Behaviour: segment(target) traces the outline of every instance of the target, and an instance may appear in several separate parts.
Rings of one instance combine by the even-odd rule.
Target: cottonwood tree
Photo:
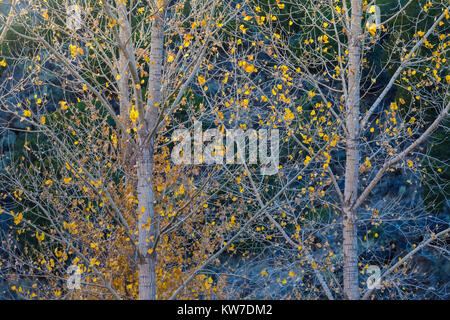
[[[447,2],[410,1],[391,7],[389,3],[349,1],[252,1],[236,5],[238,14],[235,24],[226,29],[228,36],[220,51],[221,56],[211,68],[202,70],[199,80],[215,122],[224,126],[237,126],[244,130],[265,127],[280,129],[280,169],[276,177],[265,177],[258,174],[255,167],[243,165],[235,171],[239,185],[235,197],[243,199],[250,214],[236,216],[236,221],[248,229],[238,231],[228,244],[232,248],[243,241],[257,243],[266,248],[283,253],[275,259],[293,268],[299,262],[302,275],[292,270],[279,280],[281,285],[291,282],[306,284],[301,293],[291,291],[288,296],[366,299],[376,292],[389,297],[424,296],[445,297],[445,283],[438,288],[422,289],[417,265],[410,262],[416,253],[432,243],[438,255],[447,253],[445,238],[449,235],[448,225],[441,217],[429,218],[419,200],[405,204],[405,192],[382,199],[372,194],[384,178],[400,173],[414,177],[407,180],[409,192],[416,193],[415,199],[420,198],[420,186],[428,175],[439,181],[447,164],[444,160],[433,159],[426,146],[435,131],[447,132],[449,76],[446,68],[449,10]],[[408,247],[397,250],[393,241],[385,247],[378,233],[384,229],[404,234]],[[382,271],[374,278],[380,281],[382,290],[364,289],[367,283],[358,276],[367,269],[373,271],[372,263]],[[427,172],[426,161],[438,161],[442,167]],[[230,201],[224,204],[232,210],[239,207]],[[261,271],[261,278],[272,276],[265,269]],[[211,93],[211,87],[216,87],[216,94]],[[306,275],[315,278],[308,281]]]
[[[310,202],[316,197],[328,200],[327,194],[333,196],[333,201],[321,200],[336,209],[337,221],[342,222],[343,296],[349,299],[358,299],[360,295],[358,256],[362,252],[357,230],[358,226],[365,228],[361,209],[371,210],[370,194],[387,172],[416,167],[427,155],[422,152],[421,146],[443,122],[449,111],[447,70],[441,69],[447,53],[446,33],[448,29],[448,6],[447,2],[427,3],[420,7],[415,16],[408,16],[408,5],[422,5],[410,2],[393,10],[381,5],[382,17],[380,25],[365,22],[376,9],[373,3],[354,1],[338,3],[323,1],[301,2],[261,6],[246,15],[254,17],[255,32],[261,32],[267,39],[267,50],[275,62],[269,66],[280,70],[280,79],[274,78],[271,96],[278,114],[289,120],[296,118],[290,108],[299,112],[299,125],[291,132],[302,139],[295,139],[306,153],[303,164],[308,164],[318,152],[323,173],[316,172],[311,180],[320,180],[310,187]],[[294,101],[303,92],[310,101],[307,111],[309,115],[302,119],[301,114],[306,112],[304,103]],[[385,52],[377,71],[374,52],[380,44]],[[297,26],[299,36],[292,41],[290,30]],[[405,211],[404,215],[392,214],[389,218],[410,219]],[[371,216],[371,224],[379,224],[382,218]],[[420,235],[425,239],[434,238],[434,232]],[[244,26],[240,29],[250,33],[252,26]],[[263,71],[264,67],[257,64],[260,60],[256,58],[256,69]],[[438,233],[443,237],[449,233],[447,229]],[[432,120],[424,114],[431,110]],[[345,151],[345,156],[338,152],[339,148]],[[380,209],[374,209],[376,216]],[[284,81],[282,86],[275,83]],[[269,13],[264,16],[261,11]],[[323,184],[330,186],[324,189]]]

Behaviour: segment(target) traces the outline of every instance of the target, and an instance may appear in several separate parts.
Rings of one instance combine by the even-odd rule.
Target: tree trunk
[[[131,104],[129,90],[129,81],[130,77],[129,70],[129,60],[133,54],[132,47],[130,44],[131,38],[131,30],[127,20],[128,18],[126,6],[124,2],[117,0],[116,5],[118,10],[119,26],[119,36],[122,43],[124,44],[128,51],[128,56],[121,50],[119,50],[119,60],[118,73],[120,77],[118,81],[118,85],[120,97],[119,99],[120,107],[120,120],[123,124],[125,128],[129,128],[130,119],[129,118],[129,109]],[[124,132],[120,138],[123,159],[122,160],[128,173],[135,163],[133,160],[131,144],[128,140],[129,136]],[[129,177],[127,173],[126,180],[126,185],[128,185]]]
[[[345,183],[343,213],[343,244],[344,266],[344,296],[348,299],[359,299],[358,265],[357,246],[357,212],[352,208],[357,198],[358,189],[359,163],[359,149],[358,145],[359,131],[360,86],[360,68],[361,52],[360,45],[362,32],[361,28],[362,4],[360,0],[352,0],[351,3],[352,16],[350,32],[348,36],[348,45],[349,57],[348,68],[349,72],[348,77],[348,94],[346,104],[346,119],[345,119],[347,131],[346,144],[346,158]]]
[[[154,139],[149,136],[156,124],[158,116],[158,107],[160,102],[162,81],[162,69],[164,37],[163,24],[164,11],[160,11],[153,22],[151,36],[151,48],[150,55],[148,99],[143,124],[138,130],[138,163],[137,167],[138,189],[139,241],[139,300],[154,300],[156,297],[156,281],[155,270],[157,255],[153,247],[158,230],[158,220],[154,213],[154,199],[152,179],[153,161]]]
[[[156,233],[155,226],[155,219],[153,203],[153,186],[152,182],[153,158],[153,143],[148,147],[139,148],[140,153],[138,161],[138,167],[137,171],[138,177],[138,200],[139,206],[138,210],[139,222],[139,251],[140,255],[139,262],[139,300],[154,300],[156,296],[156,278],[155,274],[156,258],[156,251],[151,252]]]
[[[128,58],[121,49],[119,52],[119,64],[118,68],[120,77],[118,84],[120,95],[120,113],[121,119],[125,126],[128,122],[128,115],[130,104],[128,83],[129,79],[128,66]],[[119,36],[122,43],[128,48],[129,48],[128,42],[131,36],[131,32],[126,21],[127,17],[126,7],[121,1],[117,1],[118,12],[119,22]],[[131,54],[130,50],[128,54]]]

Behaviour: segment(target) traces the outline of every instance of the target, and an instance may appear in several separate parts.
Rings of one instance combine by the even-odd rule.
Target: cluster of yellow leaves
[[[318,41],[322,43],[329,43],[328,38],[329,37],[325,34],[326,35],[320,36],[318,37]]]
[[[84,50],[80,47],[78,47],[75,45],[70,44],[69,47],[69,48],[72,58],[74,58],[78,55],[82,55],[84,52]]]
[[[184,35],[184,39],[183,44],[180,48],[187,47],[190,45],[191,41],[193,38],[194,37],[190,34],[188,33]]]
[[[283,117],[285,120],[290,121],[294,119],[294,115],[290,109],[289,108],[285,108],[285,113]]]
[[[67,102],[63,101],[59,101],[59,103],[58,103],[60,106],[62,110],[64,110],[68,109],[68,107]]]
[[[203,75],[199,75],[198,78],[198,82],[201,84],[199,85],[203,85],[206,81],[205,77]]]
[[[241,61],[237,64],[239,64],[239,66],[243,67],[246,72],[248,73],[257,72],[257,70],[254,65],[250,64],[245,61]]]
[[[136,123],[137,118],[138,120],[139,114],[137,110],[136,110],[134,105],[133,105],[130,111],[130,119],[134,125],[134,123]]]
[[[367,23],[366,26],[367,30],[369,31],[371,35],[375,36],[376,34],[377,27],[375,23],[370,23],[372,24]]]
[[[14,212],[10,212],[13,214],[14,224],[17,225],[22,221],[23,217],[23,213],[20,213],[16,215],[14,215]]]
[[[175,58],[175,54],[171,53],[169,53],[167,58],[167,62],[171,63],[172,62],[173,62]]]
[[[305,166],[309,164],[311,160],[311,157],[310,156],[306,156],[306,157],[303,163]]]

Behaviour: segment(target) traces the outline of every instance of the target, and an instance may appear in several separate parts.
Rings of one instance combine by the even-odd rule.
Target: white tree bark
[[[129,111],[131,103],[130,99],[129,82],[130,78],[129,67],[129,62],[135,64],[132,53],[131,36],[131,29],[127,20],[128,18],[126,5],[120,1],[116,1],[116,5],[118,10],[119,26],[119,35],[120,41],[123,45],[127,53],[122,50],[119,50],[119,57],[118,74],[120,78],[118,81],[118,87],[120,94],[119,102],[120,106],[120,119],[125,127],[129,129]],[[123,151],[123,161],[126,165],[127,169],[133,166],[131,141],[129,141],[129,136],[124,132],[123,132],[120,140],[122,145],[121,147]],[[127,183],[128,185],[128,177],[126,177]]]
[[[362,31],[361,27],[362,9],[362,3],[358,0],[351,0],[351,26],[348,38],[348,47],[349,55],[348,68],[349,72],[348,77],[348,94],[346,104],[346,117],[345,121],[347,130],[346,143],[346,156],[345,179],[343,214],[343,244],[344,266],[344,294],[347,299],[359,299],[358,280],[357,245],[357,214],[353,207],[355,200],[356,202],[359,183],[359,166],[360,158],[358,144],[359,130],[360,96],[360,83],[361,39]]]
[[[118,67],[120,78],[118,82],[120,97],[119,101],[120,103],[120,113],[121,119],[124,123],[127,122],[128,117],[129,99],[129,95],[128,82],[129,78],[128,73],[128,58],[126,54],[121,50],[119,50],[119,65]],[[127,10],[125,5],[121,1],[116,1],[118,11],[119,23],[119,33],[121,41],[128,50],[129,48],[129,40],[131,36],[131,31],[127,22]]]
[[[154,300],[156,297],[156,282],[155,269],[157,256],[153,246],[156,238],[158,222],[155,216],[153,202],[154,198],[152,178],[154,139],[147,139],[156,123],[158,116],[158,106],[160,102],[161,94],[162,72],[163,47],[164,41],[163,20],[164,14],[162,10],[158,14],[153,22],[151,36],[151,43],[149,77],[148,99],[144,118],[138,129],[138,142],[137,173],[138,185],[137,190],[138,194],[139,254],[139,300]]]

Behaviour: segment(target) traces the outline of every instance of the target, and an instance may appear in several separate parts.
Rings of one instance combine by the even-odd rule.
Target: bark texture
[[[353,206],[357,198],[359,179],[359,168],[360,158],[358,145],[359,133],[360,91],[361,34],[362,35],[361,23],[362,13],[362,2],[357,0],[351,0],[351,26],[348,38],[348,48],[349,54],[348,71],[348,94],[346,104],[346,120],[345,118],[347,132],[346,141],[346,159],[344,200],[343,209],[343,244],[344,266],[344,294],[346,298],[352,300],[359,299],[357,248],[357,213]]]
[[[119,57],[118,74],[120,78],[118,81],[118,86],[120,94],[119,102],[120,106],[120,118],[125,128],[129,128],[129,111],[131,103],[130,98],[129,82],[130,78],[129,71],[129,61],[132,60],[132,54],[133,50],[131,43],[131,29],[127,20],[128,18],[126,5],[119,0],[115,2],[118,9],[119,25],[119,35],[121,43],[125,46],[127,53],[122,50],[119,50]],[[120,141],[121,141],[121,147],[123,151],[123,161],[127,169],[131,168],[134,163],[133,163],[131,155],[132,155],[131,141],[128,140],[129,136],[123,131]],[[127,179],[127,185],[128,183],[128,177]]]
[[[158,110],[161,96],[162,74],[163,48],[164,35],[163,24],[164,11],[160,11],[153,21],[151,36],[151,46],[150,57],[148,99],[145,114],[138,129],[138,151],[137,170],[138,186],[139,242],[139,300],[152,300],[156,299],[156,282],[155,269],[157,256],[154,246],[158,228],[158,222],[154,212],[154,198],[152,178],[153,164],[154,139],[149,136],[155,126],[158,118]]]

